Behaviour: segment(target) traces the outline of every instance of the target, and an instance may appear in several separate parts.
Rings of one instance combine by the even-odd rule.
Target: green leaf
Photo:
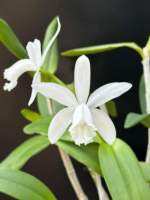
[[[69,154],[75,159],[84,164],[87,166],[93,166],[91,167],[93,170],[96,169],[95,171],[99,173],[100,171],[99,167],[98,166],[97,152],[97,148],[98,148],[96,144],[85,146],[83,145],[79,147],[69,141],[71,141],[70,135],[67,131],[61,138],[62,139],[58,142],[58,146],[60,147]],[[82,153],[84,157],[85,156],[91,156],[88,158],[90,161],[91,157],[93,159],[90,163],[86,164],[85,163],[85,159],[86,158],[82,159]],[[44,129],[39,131],[43,134],[47,135],[47,129],[49,128],[45,128]],[[39,136],[35,136],[38,137],[43,137],[41,138],[47,141],[46,143],[48,146],[49,142],[48,139],[45,137]],[[147,170],[148,166],[144,168],[144,165],[142,165],[142,168],[144,172],[145,175],[146,174],[145,169],[146,168]],[[90,153],[90,155],[86,155],[85,152],[87,149]],[[31,142],[27,143],[30,147],[30,143],[33,144],[32,139]],[[147,177],[146,180],[149,179],[149,183],[150,181],[150,175],[148,179]],[[36,152],[36,150],[33,145],[33,148]],[[49,123],[47,123],[47,127],[49,126]],[[15,160],[14,163],[17,163]],[[79,155],[81,152],[81,156]],[[91,149],[91,150],[88,149],[92,148]],[[34,132],[33,129],[32,131]],[[93,147],[94,145],[94,149]],[[24,149],[23,147],[22,149]],[[31,147],[32,149],[32,146]],[[83,151],[84,150],[84,153]]]
[[[7,23],[2,19],[0,19],[0,42],[2,42],[5,47],[6,45],[6,48],[18,58],[25,58],[27,56],[25,48],[23,46],[13,31]]]
[[[46,116],[50,115],[49,114],[48,108],[47,105],[47,100],[43,95],[39,94],[37,96],[37,103],[38,109],[41,115]]]
[[[2,161],[0,165],[0,169],[3,168],[16,169],[20,169],[25,165],[28,160],[39,153],[50,145],[50,142],[49,142],[47,137],[41,136],[35,136],[27,140],[15,149]]]
[[[57,38],[48,52],[43,65],[43,69],[41,69],[42,75],[42,77],[50,82],[55,82],[61,85],[65,85],[62,81],[57,78],[53,73],[57,70],[58,64],[58,57],[59,59],[58,50],[58,43]],[[58,23],[58,17],[55,17],[49,25],[46,31],[43,43],[43,50],[46,49],[47,46],[56,32],[58,28],[59,24]],[[38,104],[38,108],[40,112],[43,116],[50,115],[48,108],[48,104],[47,99],[43,96],[39,94],[38,93],[37,102]],[[52,109],[53,113],[56,113],[58,109],[60,109],[59,105],[58,103],[51,100],[51,111]]]
[[[117,110],[115,102],[111,100],[112,101],[107,102],[106,104],[107,110],[110,115],[110,116],[115,117],[117,117]]]
[[[103,142],[100,146],[99,149],[99,160],[102,172],[103,175],[111,195],[113,200],[134,200],[132,199],[140,200],[145,199],[145,200],[150,198],[150,192],[148,183],[145,180],[141,169],[137,159],[132,151],[129,146],[122,141],[118,139],[116,139],[115,143],[111,146]]]
[[[55,196],[53,194],[46,185],[36,178],[29,174],[24,172],[13,170],[0,169],[0,192],[8,195],[16,199],[21,200],[56,200]]]
[[[55,114],[59,111],[63,109],[64,107],[64,106],[60,104],[53,100],[51,100],[53,112]]]
[[[43,67],[44,65],[43,69],[48,72],[53,73],[57,70],[58,62],[58,56],[59,58],[58,49],[58,45],[57,38],[54,43],[47,54],[47,55],[44,62]],[[56,16],[49,25],[46,31],[43,43],[43,51],[46,48],[50,40],[51,40],[55,33],[58,27],[58,23],[57,18]]]
[[[55,73],[57,69],[58,65],[59,52],[58,51],[58,44],[57,40],[56,40],[49,51],[49,52],[46,57],[43,65],[44,67],[42,68],[51,73]]]
[[[62,149],[68,154],[75,159],[81,163],[85,165],[92,170],[100,174],[100,169],[98,161],[98,144],[94,143],[92,143],[88,145],[82,145],[78,146],[71,142],[64,141],[60,141],[60,139],[57,143],[58,147]]]
[[[142,172],[146,181],[149,182],[150,182],[150,164],[149,163],[139,162],[140,164],[140,166],[142,170]]]
[[[142,48],[139,47],[136,43],[130,42],[123,42],[125,43],[121,43],[107,44],[94,46],[79,48],[66,51],[61,54],[64,56],[77,56],[85,54],[92,54],[101,53],[107,51],[109,51],[124,47],[130,48],[134,50],[142,56],[140,57],[143,57],[143,53]]]
[[[36,121],[36,120],[41,118],[41,115],[36,112],[33,111],[29,109],[24,108],[26,109],[22,109],[21,112],[22,116],[29,121]]]
[[[67,131],[61,138],[61,140],[56,144],[70,155],[76,159],[80,162],[91,168],[97,172],[100,172],[98,161],[97,152],[96,152],[98,148],[96,144],[87,145],[87,146],[82,145],[79,147],[76,145],[67,141],[71,141],[70,135]],[[25,125],[24,132],[27,134],[32,134],[37,133],[43,135],[47,135],[48,131],[48,129],[51,119],[51,117],[47,116],[49,117],[43,117],[40,119],[33,122],[26,126]]]
[[[40,69],[40,71],[42,75],[42,81],[45,82],[52,82],[62,85],[62,86],[67,87],[67,85],[56,76],[54,75],[56,74],[53,74],[42,69]]]
[[[69,132],[67,131],[61,136],[60,140],[63,141],[73,142],[73,141]]]
[[[146,106],[145,91],[145,85],[143,75],[142,75],[140,80],[139,89],[139,98],[140,106],[142,113],[146,113]]]
[[[138,124],[139,123],[140,123],[146,127],[148,127],[146,128],[150,127],[150,114],[143,114],[133,113],[129,113],[126,117],[125,121],[124,128],[130,128]]]
[[[74,94],[75,92],[74,83],[71,83],[67,85],[68,89],[70,89]]]
[[[41,118],[25,126],[23,130],[24,132],[25,133],[30,135],[31,134],[37,133],[43,135],[47,135],[48,131],[48,128],[50,124],[52,117],[50,116],[44,116],[46,117],[41,117]]]

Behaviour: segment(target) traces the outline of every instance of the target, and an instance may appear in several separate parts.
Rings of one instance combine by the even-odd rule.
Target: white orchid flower
[[[112,121],[108,115],[103,111],[97,108],[114,98],[118,97],[130,89],[133,86],[129,83],[125,82],[116,82],[104,85],[93,92],[88,99],[90,88],[90,78],[91,76],[89,59],[83,55],[77,59],[75,67],[74,79],[75,83],[75,95],[67,88],[54,83],[41,83],[33,85],[34,89],[46,97],[54,100],[65,106],[67,106],[56,114],[50,124],[48,131],[48,136],[51,143],[56,143],[57,141],[63,134],[70,125],[69,131],[74,142],[78,145],[91,143],[96,135],[97,131],[103,139],[110,145],[115,141],[116,136],[116,132],[115,127]]]
[[[28,71],[31,71],[36,72],[33,78],[32,84],[36,84],[41,82],[40,71],[39,73],[40,68],[43,64],[49,50],[59,33],[60,31],[61,26],[59,20],[59,18],[57,18],[58,26],[56,31],[54,35],[47,46],[43,53],[42,54],[41,46],[41,42],[37,39],[36,39],[32,42],[28,42],[26,47],[27,53],[29,58],[25,59],[22,59],[18,61],[10,67],[4,71],[4,79],[5,79],[9,82],[4,84],[4,90],[10,91],[16,87],[19,77],[24,73]],[[31,105],[35,98],[37,93],[37,92],[33,87],[30,99],[28,104]]]

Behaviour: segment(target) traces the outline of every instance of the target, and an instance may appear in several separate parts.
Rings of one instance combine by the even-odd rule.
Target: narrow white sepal
[[[113,82],[115,83],[110,83],[103,86],[97,89],[91,94],[87,103],[88,106],[91,107],[97,107],[102,105],[111,100],[120,96],[124,93],[128,91],[132,86],[132,84],[131,83],[123,82]]]
[[[68,89],[67,88],[62,86],[55,83],[43,83],[45,82],[38,84],[34,84],[32,87],[47,98],[52,99],[58,102],[63,105],[71,107],[75,107],[77,105],[77,101],[74,94]]]
[[[33,84],[34,85],[35,84],[39,84],[41,81],[41,75],[39,71],[37,71],[34,76],[33,79],[32,84],[31,86],[32,88],[31,96],[29,100],[28,105],[29,106],[33,103],[37,95],[38,91],[32,87]]]
[[[82,56],[80,56],[77,60],[75,66],[74,77],[76,97],[77,97],[79,103],[86,103],[87,99],[89,95],[90,87],[90,79],[91,75],[90,66],[90,62],[88,58],[84,55]]]

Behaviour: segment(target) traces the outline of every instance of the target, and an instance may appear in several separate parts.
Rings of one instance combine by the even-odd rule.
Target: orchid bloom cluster
[[[115,141],[116,135],[116,130],[114,125],[108,114],[98,108],[103,105],[107,102],[121,95],[130,89],[133,86],[129,83],[125,82],[116,82],[107,84],[101,87],[96,90],[89,96],[90,88],[90,80],[91,76],[90,63],[88,58],[84,55],[78,58],[75,65],[74,80],[75,94],[65,87],[62,86],[55,83],[45,83],[43,82],[32,85],[32,88],[46,97],[54,100],[66,107],[57,113],[50,124],[48,131],[48,136],[51,143],[56,143],[58,139],[62,136],[69,126],[69,131],[71,135],[73,141],[78,145],[92,143],[97,133],[104,139],[104,141],[111,145]]]
[[[132,85],[126,82],[116,82],[107,84],[101,87],[96,90],[89,96],[90,90],[90,83],[91,75],[90,62],[88,58],[84,55],[79,57],[76,62],[75,67],[74,78],[74,82],[75,94],[68,89],[68,88],[55,83],[41,82],[41,77],[40,70],[43,64],[49,50],[59,33],[61,28],[60,23],[57,17],[58,26],[56,31],[46,48],[42,53],[40,40],[36,39],[32,42],[28,42],[26,47],[27,53],[29,58],[23,59],[20,60],[4,71],[4,78],[9,82],[4,84],[4,90],[10,91],[16,87],[19,78],[24,72],[31,71],[35,72],[32,82],[32,91],[30,99],[28,105],[31,105],[36,97],[37,93],[41,93],[43,95],[47,98],[54,100],[61,104],[65,106],[65,108],[59,111],[54,117],[51,122],[49,126],[48,133],[48,137],[51,143],[56,143],[61,137],[65,132],[68,129],[72,139],[77,145],[84,144],[88,144],[94,141],[94,139],[98,133],[103,140],[107,143],[111,145],[115,141],[116,137],[116,130],[114,125],[107,113],[100,109],[105,103],[121,95],[130,89]]]
[[[59,138],[64,134],[68,127],[73,141],[78,145],[92,143],[97,133],[104,139],[104,141],[111,145],[115,141],[116,135],[116,130],[114,125],[108,114],[103,111],[99,108],[107,102],[121,95],[130,89],[132,85],[130,83],[122,82],[116,82],[107,84],[101,87],[96,90],[89,96],[90,88],[90,83],[91,75],[90,64],[89,60],[85,55],[81,56],[77,59],[75,67],[74,78],[75,94],[68,89],[68,88],[55,83],[41,82],[40,74],[39,70],[43,63],[47,52],[50,47],[58,34],[59,30],[58,30],[49,44],[42,56],[41,51],[41,45],[39,40],[35,39],[33,43],[29,42],[27,45],[27,51],[30,59],[24,59],[17,62],[12,66],[4,72],[4,77],[11,82],[5,84],[4,89],[9,91],[14,88],[17,84],[18,79],[21,74],[27,71],[35,71],[32,83],[32,93],[29,102],[29,106],[33,102],[38,92],[45,96],[47,98],[52,99],[65,106],[67,106],[57,113],[54,117],[49,126],[48,133],[48,137],[51,143],[56,143]]]

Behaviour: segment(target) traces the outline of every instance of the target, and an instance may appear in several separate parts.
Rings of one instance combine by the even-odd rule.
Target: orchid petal
[[[77,60],[75,66],[74,78],[75,84],[75,89],[77,98],[80,104],[81,103],[86,103],[87,99],[89,95],[90,85],[90,78],[91,74],[90,69],[90,63],[88,57],[87,57],[83,55],[84,56],[80,56]]]
[[[53,43],[58,35],[60,31],[61,27],[60,20],[59,22],[59,17],[57,17],[57,22],[58,24],[57,29],[54,35],[51,39],[47,46],[42,55],[42,63],[43,63],[51,46],[53,45]]]
[[[91,107],[97,107],[102,105],[111,100],[120,96],[124,93],[128,91],[132,86],[132,84],[125,82],[116,82],[108,84],[107,84],[99,88],[92,93],[89,98],[87,105]]]
[[[62,136],[70,124],[71,123],[73,110],[69,108],[65,108],[63,109],[56,114],[50,124],[48,131],[48,137],[49,139],[52,144],[56,143],[58,139]]]
[[[28,42],[26,47],[28,54],[28,55],[30,59],[35,65],[35,69],[36,71],[37,67],[40,67],[42,63],[41,46],[41,42],[37,39],[36,39],[32,42]]]
[[[54,100],[58,102],[63,105],[71,107],[73,107],[77,105],[77,101],[74,94],[68,89],[65,87],[59,85],[55,83],[43,83],[45,82],[42,83],[33,85],[32,87],[38,91],[40,93],[46,97]]]
[[[15,79],[14,81],[7,83],[4,84],[3,89],[5,91],[9,91],[9,92],[17,86],[17,81]]]
[[[99,134],[100,134],[100,135],[105,141],[106,142],[111,145],[115,141],[116,137],[116,130],[114,125],[112,121],[108,115],[103,111],[98,109],[93,109],[92,112],[94,122]]]
[[[20,76],[24,73],[28,71],[34,71],[34,63],[30,61],[32,60],[27,59],[23,59],[18,61],[17,62],[7,69],[5,69],[4,74],[4,79],[5,79],[10,82],[8,84],[7,82],[4,86],[4,90],[6,90],[10,91],[16,87],[17,83],[18,80]]]
[[[35,84],[39,84],[41,81],[41,75],[39,71],[37,71],[34,76],[32,81],[32,85],[31,86]],[[38,92],[37,91],[36,89],[32,88],[31,96],[28,103],[28,106],[30,106],[34,101]]]

